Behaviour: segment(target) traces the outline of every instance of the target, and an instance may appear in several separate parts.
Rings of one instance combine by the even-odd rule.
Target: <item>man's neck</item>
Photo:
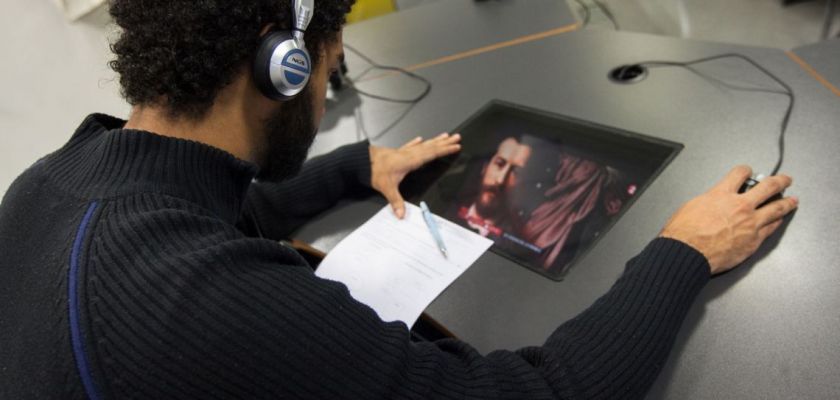
[[[139,105],[134,107],[124,128],[148,131],[160,135],[196,141],[227,151],[240,159],[256,163],[259,158],[258,152],[262,144],[262,124],[259,116],[265,112],[266,102],[258,102],[262,97],[251,88],[244,77],[240,76],[218,93],[211,108],[200,118],[195,119],[182,117],[173,118],[164,107],[156,105]]]
[[[246,140],[248,136],[243,128],[243,124],[233,119],[215,117],[215,113],[209,112],[206,117],[196,120],[181,118],[172,119],[163,108],[152,106],[137,106],[132,109],[130,117],[125,125],[126,129],[142,130],[165,136],[195,141],[209,145],[226,151],[241,159],[254,162],[255,158],[250,141]]]

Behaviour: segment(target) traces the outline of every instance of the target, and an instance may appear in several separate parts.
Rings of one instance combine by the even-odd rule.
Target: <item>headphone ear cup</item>
[[[257,51],[253,66],[253,74],[255,83],[259,89],[265,96],[275,100],[285,101],[293,98],[302,91],[308,82],[311,72],[311,63],[309,55],[305,48],[300,48],[297,42],[289,32],[283,31],[275,31],[264,36]]]
[[[270,98],[275,99],[283,94],[278,92],[271,80],[270,74],[271,64],[271,60],[278,43],[282,42],[284,38],[279,32],[271,32],[262,37],[258,49],[253,65],[253,75],[255,83],[263,95]]]

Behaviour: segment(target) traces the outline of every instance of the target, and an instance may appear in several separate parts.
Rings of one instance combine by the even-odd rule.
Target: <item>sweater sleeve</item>
[[[259,235],[274,240],[282,240],[314,216],[330,208],[342,199],[371,193],[371,166],[368,141],[364,141],[341,147],[327,154],[308,160],[296,176],[281,182],[260,181],[250,185],[238,226],[247,235],[254,237]]]
[[[637,256],[627,263],[625,272],[609,291],[584,312],[562,325],[549,337],[544,346],[524,349],[516,353],[527,363],[538,368],[558,398],[641,399],[654,382],[666,360],[673,345],[680,326],[694,300],[710,278],[710,267],[705,257],[692,247],[672,239],[658,238],[653,241]],[[510,357],[501,353],[497,357]]]
[[[610,291],[579,316],[559,327],[542,346],[482,355],[461,340],[411,343],[405,324],[381,321],[373,310],[353,299],[344,284],[317,278],[291,249],[272,241],[241,237],[227,228],[219,228],[210,220],[155,213],[101,226],[90,270],[94,352],[103,365],[101,379],[114,398],[175,398],[416,399],[523,399],[642,398],[664,363],[686,311],[710,276],[706,258],[685,244],[667,239],[655,239],[643,252],[629,262],[625,272]],[[135,225],[138,218],[173,227],[166,235],[143,236],[143,240],[112,240],[110,236],[125,238],[146,230],[121,227]]]

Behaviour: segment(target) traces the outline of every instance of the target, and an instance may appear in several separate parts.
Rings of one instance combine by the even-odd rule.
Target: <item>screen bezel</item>
[[[535,135],[549,140],[562,138],[564,142],[592,150],[596,146],[613,146],[622,145],[621,150],[614,148],[610,152],[628,154],[641,151],[657,158],[656,166],[648,169],[653,170],[644,182],[638,185],[636,192],[621,209],[601,230],[601,234],[596,237],[569,262],[567,266],[557,273],[550,273],[546,270],[501,248],[494,243],[490,250],[495,253],[552,280],[560,281],[587,255],[624,215],[684,148],[683,144],[663,139],[603,125],[555,113],[537,109],[497,99],[493,99],[474,113],[451,132],[466,132],[462,138],[463,147],[461,152],[454,156],[439,160],[426,168],[425,174],[426,188],[417,199],[425,199],[435,214],[445,217],[444,212],[450,204],[443,201],[439,195],[438,184],[451,167],[458,165],[466,165],[478,155],[470,153],[469,143],[477,138],[470,138],[470,127],[498,112],[524,117],[546,122],[545,127],[559,129],[545,129],[554,132],[552,137],[548,137],[543,133]],[[633,153],[637,158],[639,153]]]

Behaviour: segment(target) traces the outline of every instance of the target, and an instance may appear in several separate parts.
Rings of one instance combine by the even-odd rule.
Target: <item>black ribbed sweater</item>
[[[282,183],[251,183],[256,168],[227,153],[199,143],[122,129],[123,121],[102,115],[89,116],[65,146],[33,165],[12,184],[0,206],[0,370],[0,398],[180,399],[405,399],[642,398],[666,359],[687,309],[709,278],[709,266],[702,255],[680,242],[657,238],[630,262],[618,282],[588,310],[557,328],[542,346],[482,355],[465,343],[453,340],[413,344],[403,323],[383,323],[372,310],[352,299],[343,284],[318,279],[297,253],[273,240],[256,238],[253,220],[268,239],[282,238],[302,222],[347,195],[369,191],[370,170],[367,143],[351,145],[308,162],[299,176]]]

